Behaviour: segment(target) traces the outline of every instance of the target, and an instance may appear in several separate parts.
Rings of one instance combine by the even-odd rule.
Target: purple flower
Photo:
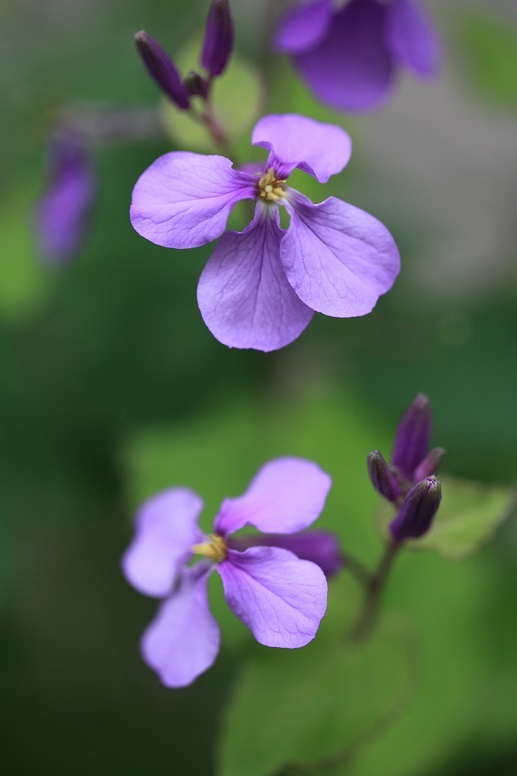
[[[188,686],[215,662],[220,643],[219,628],[208,607],[207,586],[210,573],[215,569],[222,579],[225,598],[232,611],[251,631],[259,643],[267,646],[293,649],[304,646],[313,639],[326,610],[327,585],[324,573],[316,563],[298,558],[285,543],[280,547],[271,544],[271,534],[267,533],[265,545],[257,547],[253,536],[243,550],[243,536],[232,539],[231,534],[249,524],[261,531],[285,535],[302,531],[321,514],[331,482],[330,477],[311,461],[294,458],[281,458],[269,462],[261,468],[242,497],[225,499],[215,519],[213,533],[205,536],[198,527],[198,518],[203,506],[201,498],[188,488],[173,488],[159,493],[142,506],[136,518],[136,536],[123,557],[123,570],[128,581],[142,593],[164,599],[157,617],[144,633],[141,646],[144,659],[159,675],[164,685],[172,687]],[[323,559],[321,539],[315,538],[314,556]],[[195,554],[204,559],[195,566],[188,565]],[[327,553],[335,553],[335,547],[327,546]],[[305,557],[311,554],[305,545]]]
[[[395,438],[391,464],[387,463],[378,449],[368,455],[367,464],[372,483],[377,491],[385,498],[400,507],[397,515],[390,525],[390,531],[396,542],[409,538],[418,538],[428,531],[441,500],[441,485],[434,475],[446,451],[442,448],[435,448],[429,451],[432,428],[432,418],[430,400],[423,394],[418,394],[413,401],[399,423]]]
[[[95,175],[89,151],[75,132],[57,132],[51,139],[48,149],[48,169],[46,190],[37,204],[35,212],[35,227],[39,254],[50,263],[59,264],[69,261],[81,247],[88,224],[96,187]]]
[[[280,50],[291,55],[298,71],[309,87],[321,101],[338,110],[357,111],[376,108],[388,99],[394,83],[395,70],[398,64],[406,67],[416,75],[425,78],[433,76],[437,71],[440,59],[440,45],[433,26],[420,6],[412,0],[353,0],[337,8],[332,0],[314,0],[287,13],[280,25],[275,38],[275,46]]]
[[[142,174],[133,191],[130,220],[138,233],[160,246],[179,249],[194,248],[214,240],[224,232],[229,213],[239,200],[252,199],[256,204],[253,220],[243,232],[228,232],[216,247],[202,273],[198,287],[198,303],[206,325],[218,340],[229,346],[271,351],[293,342],[310,322],[314,311],[335,317],[353,317],[370,313],[380,296],[390,289],[400,269],[399,253],[391,235],[377,219],[333,196],[316,205],[285,182],[296,167],[324,182],[345,167],[351,155],[351,139],[341,128],[296,115],[269,115],[260,120],[253,131],[252,143],[270,151],[267,163],[235,170],[231,161],[218,155],[205,156],[188,152],[173,152],[160,157]],[[279,205],[287,209],[291,223],[286,230],[280,227]]]

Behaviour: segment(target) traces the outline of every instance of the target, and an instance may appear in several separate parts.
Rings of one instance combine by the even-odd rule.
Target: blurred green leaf
[[[281,766],[301,764],[308,766],[334,762],[345,763],[363,747],[397,720],[405,710],[413,694],[417,664],[411,633],[402,621],[386,620],[372,639],[362,644],[346,642],[343,613],[351,610],[346,588],[342,584],[341,589],[330,588],[331,608],[315,640],[305,648],[298,650],[258,650],[244,667],[236,684],[224,717],[219,760],[221,776],[267,776],[278,773]]]
[[[409,541],[407,545],[413,549],[434,549],[446,558],[452,560],[461,560],[471,555],[489,540],[499,525],[510,515],[516,499],[516,492],[508,487],[460,480],[450,477],[439,477],[442,484],[442,502],[429,533],[417,541]],[[377,521],[380,532],[385,536],[389,522],[393,519],[394,513],[392,506],[383,500],[377,514]]]
[[[52,288],[52,271],[37,260],[32,229],[30,208],[34,205],[35,197],[32,187],[24,186],[9,193],[3,200],[0,218],[0,233],[2,237],[2,249],[0,259],[0,318],[10,322],[25,322],[38,313],[44,305]]]
[[[469,70],[472,84],[489,96],[517,108],[516,52],[517,48],[517,27],[488,12],[475,10],[467,13],[460,30],[460,38],[465,62]]]
[[[215,79],[212,88],[212,104],[215,115],[225,134],[233,144],[237,142],[244,133],[248,132],[260,114],[264,102],[265,88],[259,71],[252,65],[238,54],[234,54],[228,68],[220,78]],[[188,112],[179,110],[168,101],[162,103],[162,115],[165,127],[175,143],[187,149],[214,151],[214,144],[205,127],[194,121]],[[193,69],[198,69],[198,60],[201,42],[197,38],[180,50],[177,59],[178,68],[184,75]]]

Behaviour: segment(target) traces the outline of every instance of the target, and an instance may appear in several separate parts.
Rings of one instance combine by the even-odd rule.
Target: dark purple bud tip
[[[430,402],[427,396],[423,394],[418,394],[400,421],[396,435],[392,460],[392,465],[398,469],[410,481],[416,481],[414,473],[416,468],[425,457],[429,447],[432,428],[432,420]]]
[[[440,464],[444,457],[446,452],[443,448],[438,447],[431,450],[416,468],[414,474],[414,479],[418,481],[435,474],[438,469]]]
[[[201,65],[208,71],[211,77],[221,75],[227,64],[233,49],[234,40],[233,23],[228,0],[213,0],[208,16],[200,61]]]
[[[177,107],[183,110],[190,108],[190,100],[186,89],[183,84],[179,73],[171,58],[156,40],[145,31],[140,31],[134,36],[137,49],[147,70],[157,85],[172,101]]]
[[[395,541],[400,542],[410,538],[420,538],[430,529],[433,518],[437,511],[441,500],[441,483],[434,477],[428,477],[414,485],[408,492],[398,514],[390,525],[390,531]]]
[[[400,492],[397,481],[390,468],[380,452],[377,450],[370,453],[367,458],[367,465],[371,481],[375,489],[383,496],[390,501],[395,502],[400,494]]]
[[[184,87],[190,96],[199,96],[203,98],[206,98],[208,94],[208,82],[200,74],[193,70],[188,73],[188,74],[183,81]]]

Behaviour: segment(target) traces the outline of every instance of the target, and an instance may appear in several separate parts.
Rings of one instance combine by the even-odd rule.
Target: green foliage
[[[214,80],[211,99],[214,113],[230,142],[235,143],[249,130],[260,115],[264,99],[264,85],[258,70],[238,54],[234,54],[224,76]],[[203,125],[195,122],[187,111],[181,111],[167,101],[162,103],[162,116],[166,130],[177,145],[186,150],[191,149],[214,152],[214,143]],[[197,62],[200,49],[200,40],[196,38],[181,49],[176,59],[180,71],[185,74],[191,70],[198,68]]]
[[[220,776],[269,776],[287,764],[312,765],[335,760],[344,763],[405,711],[415,684],[415,659],[413,639],[406,625],[400,621],[386,620],[373,639],[364,644],[351,642],[345,638],[345,619],[342,612],[349,614],[354,597],[345,584],[331,586],[331,608],[314,642],[300,650],[257,650],[245,665],[238,677],[224,720],[225,733],[220,750]]]
[[[489,12],[476,10],[469,12],[463,20],[460,32],[460,43],[462,44],[464,59],[470,74],[471,82],[482,92],[489,97],[512,107],[517,107],[517,81],[516,76],[517,26],[505,23],[502,19]]]
[[[449,560],[461,560],[469,556],[484,545],[492,536],[497,527],[510,515],[515,502],[515,491],[508,487],[465,481],[449,477],[439,477],[442,484],[442,502],[429,533],[417,541],[408,541],[407,546],[413,549],[433,549]],[[393,508],[384,499],[377,513],[377,522],[381,534],[385,536],[388,523],[393,519],[394,513]]]

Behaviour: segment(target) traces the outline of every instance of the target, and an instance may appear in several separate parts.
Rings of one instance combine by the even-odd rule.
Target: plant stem
[[[350,636],[355,640],[362,640],[369,636],[375,626],[377,621],[382,593],[384,589],[393,563],[401,545],[391,540],[386,546],[384,553],[381,557],[377,570],[370,576],[369,580],[365,586],[365,594],[362,607],[355,625],[352,630]]]

